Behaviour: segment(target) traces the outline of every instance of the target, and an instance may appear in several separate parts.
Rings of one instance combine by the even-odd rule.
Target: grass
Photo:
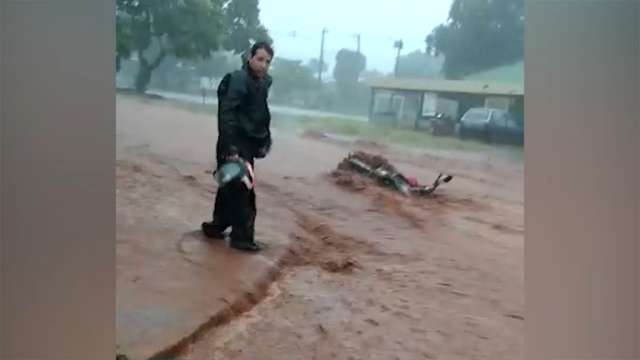
[[[177,100],[169,99],[165,99],[163,102],[173,107],[179,108],[185,110],[196,113],[205,114],[210,114],[214,115],[217,111],[217,107],[213,105],[209,104],[201,104],[189,103]]]
[[[159,95],[155,95],[151,96],[138,94],[128,89],[118,89],[117,94],[124,97],[138,99],[144,102],[155,102],[172,107],[195,113],[206,114],[215,114],[217,108],[209,104],[204,105],[200,103],[191,103],[183,101],[165,98]]]
[[[316,119],[301,119],[297,120],[289,119],[279,119],[274,124],[276,128],[291,128],[303,131],[307,130],[331,133],[336,134],[354,137],[365,140],[411,147],[429,149],[451,150],[470,151],[474,152],[490,150],[492,146],[484,143],[473,141],[463,141],[454,137],[438,136],[434,136],[426,132],[422,132],[411,129],[407,129],[387,127],[359,121],[354,121],[342,119],[324,118]]]
[[[395,128],[382,126],[360,121],[336,118],[282,115],[278,114],[273,121],[273,127],[280,130],[301,132],[306,131],[323,132],[353,137],[364,140],[422,149],[453,150],[473,152],[481,152],[495,150],[496,146],[477,141],[467,140],[463,141],[454,137],[442,136],[434,136],[426,132],[422,132],[411,129]],[[124,96],[139,97],[145,101],[157,101],[170,106],[196,113],[214,115],[217,110],[216,106],[209,104],[205,105],[169,99],[148,98],[143,96],[120,92]],[[508,150],[517,158],[523,158],[523,147],[500,146]]]

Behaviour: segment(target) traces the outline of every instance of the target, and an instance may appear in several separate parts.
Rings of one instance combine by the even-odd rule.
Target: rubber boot
[[[229,203],[229,194],[226,188],[219,188],[216,194],[213,212],[212,213],[212,221],[208,222],[203,222],[201,226],[203,232],[208,238],[217,239],[224,239],[225,237],[224,233],[228,227],[228,220],[225,216],[225,208]]]
[[[232,229],[230,244],[231,247],[242,251],[253,252],[257,252],[262,250],[262,246],[256,243],[254,237],[255,229],[254,231],[255,218],[254,214],[247,223],[242,226],[236,227]]]
[[[224,232],[227,227],[216,223],[214,220],[210,222],[203,222],[201,226],[202,231],[206,237],[214,239],[224,239],[225,237]]]

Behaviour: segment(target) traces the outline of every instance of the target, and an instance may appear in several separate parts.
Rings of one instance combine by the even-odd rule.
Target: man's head
[[[256,42],[252,47],[250,51],[250,56],[248,60],[248,64],[255,75],[261,78],[265,77],[268,72],[271,62],[273,58],[274,54],[273,48],[266,42]]]

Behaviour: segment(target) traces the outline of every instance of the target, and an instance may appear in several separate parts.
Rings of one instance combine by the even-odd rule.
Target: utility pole
[[[357,40],[357,52],[360,53],[361,51],[361,34],[356,34],[355,36]]]
[[[398,76],[399,60],[401,51],[403,47],[403,41],[401,40],[399,40],[394,43],[394,47],[398,50],[397,51],[395,66],[394,73],[396,78]]]
[[[324,53],[325,39],[325,35],[328,31],[325,27],[322,31],[320,53],[318,75],[318,81],[320,88],[322,85],[322,75],[324,68]]]
[[[429,36],[426,36],[424,42],[425,40],[425,54],[430,55],[431,45],[431,40]]]

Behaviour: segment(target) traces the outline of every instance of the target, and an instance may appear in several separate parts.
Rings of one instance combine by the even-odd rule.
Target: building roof
[[[512,64],[498,67],[469,75],[463,79],[467,81],[494,81],[523,84],[524,82],[524,61],[519,61]]]
[[[393,90],[424,91],[474,94],[493,95],[524,95],[524,88],[522,84],[501,82],[470,81],[460,80],[422,79],[398,78],[377,78],[368,80],[367,84],[373,88]]]

